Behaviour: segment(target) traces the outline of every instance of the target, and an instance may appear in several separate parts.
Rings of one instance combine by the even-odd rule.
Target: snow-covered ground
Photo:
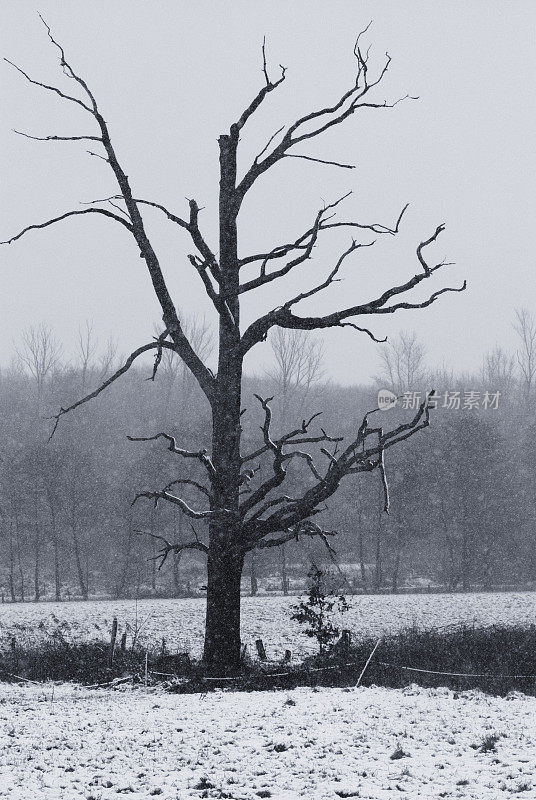
[[[494,699],[474,690],[457,695],[448,689],[424,689],[413,686],[401,691],[373,687],[346,690],[301,688],[291,692],[219,693],[204,695],[170,695],[154,689],[92,690],[67,684],[38,686],[0,685],[0,797],[15,800],[109,800],[124,796],[134,800],[208,798],[299,800],[335,800],[344,796],[373,800],[458,798],[492,800],[518,793],[523,798],[536,798],[536,698],[517,694]],[[476,749],[488,734],[499,735],[495,751],[485,752]],[[405,754],[391,759],[396,750]]]
[[[188,651],[195,656],[201,654],[205,603],[204,598],[168,600],[142,600],[137,603],[133,600],[24,604],[0,604],[0,646],[5,646],[13,636],[20,641],[45,635],[61,625],[62,635],[71,640],[108,639],[113,617],[118,616],[119,636],[126,630],[131,641],[134,628],[138,625],[140,642],[146,646],[160,646],[164,637],[169,652]],[[460,622],[484,624],[531,624],[536,618],[536,592],[509,592],[497,593],[355,596],[348,598],[352,610],[338,621],[356,635],[376,636],[386,631],[395,631],[414,624],[426,628]],[[303,634],[298,624],[290,620],[290,606],[297,602],[297,597],[270,597],[242,598],[242,639],[252,650],[254,640],[259,637],[264,640],[269,658],[279,659],[288,647],[296,659],[315,650],[315,644]]]

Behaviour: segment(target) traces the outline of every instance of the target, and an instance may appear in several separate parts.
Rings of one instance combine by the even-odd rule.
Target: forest
[[[520,308],[512,319],[519,347],[513,353],[496,346],[483,356],[480,372],[468,376],[428,365],[425,346],[409,331],[378,347],[377,378],[366,385],[342,386],[325,379],[327,369],[320,339],[307,332],[278,330],[270,338],[272,365],[244,378],[242,427],[247,450],[262,444],[263,411],[256,396],[271,397],[274,431],[286,431],[321,412],[310,428],[348,438],[358,427],[365,413],[377,407],[378,389],[389,389],[399,398],[395,408],[375,412],[377,425],[409,420],[426,394],[435,389],[430,426],[385,456],[390,513],[384,513],[385,491],[379,472],[348,476],[317,518],[330,538],[294,541],[248,554],[242,585],[243,593],[296,593],[304,588],[311,561],[329,569],[338,591],[353,592],[397,592],[411,589],[460,591],[501,587],[533,587],[536,583],[536,473],[534,383],[536,368],[536,320],[530,311]],[[0,392],[2,436],[0,589],[3,602],[97,597],[200,596],[207,580],[204,552],[170,550],[165,545],[206,538],[203,521],[193,521],[175,506],[136,496],[181,480],[183,498],[194,497],[203,466],[176,457],[156,435],[176,436],[183,447],[211,448],[208,408],[192,376],[173,352],[164,351],[156,370],[151,359],[132,368],[93,400],[62,416],[58,412],[101,385],[124,361],[111,342],[101,347],[89,322],[79,330],[76,354],[67,360],[52,328],[44,324],[25,330],[10,366],[0,373]],[[187,328],[198,351],[210,362],[214,341],[208,324],[192,317]],[[304,490],[313,478],[307,462],[289,466],[288,492]]]

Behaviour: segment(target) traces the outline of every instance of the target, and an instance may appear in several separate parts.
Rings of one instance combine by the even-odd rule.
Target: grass
[[[455,691],[478,689],[501,696],[515,690],[536,696],[536,633],[536,626],[457,627],[449,630],[435,629],[424,631],[412,628],[387,637],[381,642],[362,679],[361,684],[399,688],[415,683],[427,687],[447,686]],[[371,638],[360,640],[345,652],[335,649],[320,656],[309,657],[299,664],[290,665],[279,662],[260,662],[250,659],[245,661],[239,674],[231,681],[205,674],[201,663],[190,661],[188,654],[168,654],[164,648],[147,652],[148,680],[150,684],[162,683],[172,692],[205,692],[215,688],[248,691],[264,689],[293,689],[296,685],[354,687],[377,640]],[[73,681],[88,685],[110,683],[122,679],[144,684],[146,651],[140,647],[115,651],[112,665],[109,664],[110,646],[107,641],[69,643],[59,629],[40,642],[19,641],[0,653],[0,680]],[[412,671],[401,667],[412,667],[424,672]],[[434,673],[467,673],[451,675]]]
[[[426,631],[409,629],[388,638],[381,644],[364,677],[364,684],[376,683],[383,686],[400,687],[413,682],[426,687],[445,686],[455,690],[477,688],[492,694],[503,695],[515,690],[536,695],[536,667],[536,626],[502,626],[478,627],[460,626],[450,630],[433,629]],[[403,666],[431,671],[422,673],[399,668]],[[362,643],[357,648],[363,658],[367,650]],[[432,673],[459,673],[452,675],[438,675]]]

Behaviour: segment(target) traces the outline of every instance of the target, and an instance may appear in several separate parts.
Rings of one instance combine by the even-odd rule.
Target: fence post
[[[256,649],[260,660],[264,661],[268,660],[267,659],[265,648],[262,639],[258,638],[255,642]]]
[[[118,624],[117,617],[114,617],[113,619],[111,637],[109,655],[108,666],[111,668],[113,664],[114,650],[116,641]]]

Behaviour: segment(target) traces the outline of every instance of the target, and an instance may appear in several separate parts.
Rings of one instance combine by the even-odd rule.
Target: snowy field
[[[403,690],[376,688],[314,690],[302,688],[290,692],[195,695],[173,695],[130,688],[119,691],[91,690],[70,685],[40,686],[0,685],[0,797],[12,800],[108,800],[115,798],[178,800],[201,797],[252,800],[271,797],[277,800],[336,800],[342,796],[375,800],[456,798],[490,800],[516,795],[536,799],[536,698],[511,693],[507,698],[490,698],[474,690],[458,695],[447,689],[424,689],[413,686]],[[483,752],[477,749],[490,733],[499,736],[495,751]],[[397,749],[405,754],[396,759],[391,758]]]
[[[117,615],[120,635],[127,630],[129,644],[136,626],[139,630],[138,639],[142,645],[160,647],[164,637],[169,652],[187,651],[196,656],[201,654],[205,598],[169,600],[130,600],[0,605],[0,646],[6,646],[13,635],[21,644],[25,639],[45,636],[59,628],[67,640],[108,639],[113,617]],[[377,635],[416,624],[423,628],[462,622],[482,624],[530,624],[536,622],[536,593],[531,592],[497,593],[355,596],[348,599],[352,609],[340,621],[343,627],[351,629],[354,634]],[[242,603],[242,639],[252,651],[255,638],[264,639],[269,659],[279,659],[288,647],[296,659],[314,651],[315,646],[290,619],[290,607],[297,602],[297,597],[244,597]]]

